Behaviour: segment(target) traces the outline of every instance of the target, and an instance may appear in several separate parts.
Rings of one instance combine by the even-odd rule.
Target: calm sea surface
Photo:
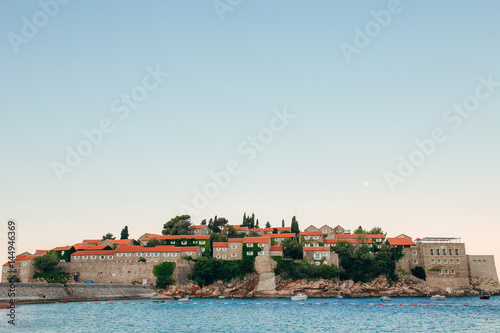
[[[303,302],[294,302],[281,298],[247,299],[195,299],[188,303],[180,302],[171,302],[157,304],[144,300],[132,300],[126,301],[42,304],[21,306],[17,308],[15,329],[7,324],[6,310],[1,310],[0,332],[14,331],[19,332],[210,332],[500,332],[500,297],[494,297],[489,300],[481,300],[477,297],[449,298],[445,301],[433,301],[423,298],[394,298],[389,302],[382,302],[377,298],[354,298],[349,299],[313,298]]]

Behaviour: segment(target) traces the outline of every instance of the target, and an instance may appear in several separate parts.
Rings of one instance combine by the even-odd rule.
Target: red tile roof
[[[336,239],[356,239],[359,237],[363,237],[371,239],[385,239],[385,236],[382,234],[339,234],[335,236],[338,238]]]
[[[280,234],[265,234],[261,235],[261,237],[276,238],[291,238],[295,237],[295,233],[284,233]]]
[[[214,242],[213,245],[213,247],[227,247],[229,246],[228,243],[229,242]]]
[[[116,245],[126,245],[133,241],[133,239],[126,239],[114,240],[108,239],[99,243],[99,245],[100,245],[106,241],[109,241]]]
[[[21,256],[17,256],[14,260],[14,261],[18,262],[16,261],[30,260],[39,256],[40,255],[19,255]]]
[[[228,227],[233,227],[235,230],[240,231],[245,231],[249,228],[248,227],[237,225],[228,225]]]
[[[100,242],[100,240],[96,239],[84,239],[82,243],[96,244]]]
[[[310,232],[300,232],[299,236],[321,236],[323,235],[322,231],[314,231]]]
[[[191,226],[187,228],[189,229],[203,229],[201,228],[206,227],[206,225],[194,225],[196,226]]]
[[[414,246],[416,245],[412,240],[411,238],[387,238],[387,240],[391,246]]]
[[[181,252],[182,249],[186,249],[184,248],[177,247],[171,246],[154,246],[156,247],[142,248],[142,252]]]
[[[165,235],[163,236],[150,236],[143,239],[143,241],[148,241],[152,239],[163,240],[170,240],[185,239],[189,239],[206,240],[210,239],[210,235]]]
[[[199,250],[198,249],[201,247],[181,247],[176,249],[181,249],[183,253],[184,252],[191,251],[195,252]]]
[[[115,252],[118,253],[125,253],[140,252],[144,252],[143,249],[149,249],[140,246],[132,245],[124,245],[126,246],[121,246],[116,249]]]
[[[114,255],[115,251],[111,250],[103,250],[99,251],[78,251],[73,253],[72,256],[91,255]]]
[[[267,243],[271,240],[268,239],[268,237],[246,237],[244,238],[243,239],[243,243]]]
[[[86,246],[83,248],[79,250],[89,251],[102,250],[108,246],[109,245],[102,245],[100,246]]]
[[[243,238],[229,238],[228,241],[230,243],[241,243],[243,242]]]
[[[330,248],[328,247],[303,247],[303,250],[306,251],[330,251]]]
[[[254,228],[249,230],[251,231],[249,232],[261,232],[266,229],[258,228]]]
[[[373,243],[371,239],[361,239],[363,240],[355,239],[326,239],[322,241],[325,244],[333,244],[335,243],[344,242],[356,244],[360,244],[364,243],[369,244]]]
[[[57,247],[52,250],[54,251],[66,251],[71,249],[71,246],[67,246],[65,247]]]
[[[271,246],[270,249],[270,251],[283,251],[283,246]]]

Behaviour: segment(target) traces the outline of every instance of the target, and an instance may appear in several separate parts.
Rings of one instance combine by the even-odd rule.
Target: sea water
[[[434,301],[426,297],[400,298],[393,297],[391,301],[383,302],[376,298],[310,298],[306,301],[293,302],[283,298],[221,299],[193,299],[188,302],[179,302],[171,300],[160,302],[153,302],[149,300],[128,300],[21,305],[16,310],[15,328],[8,324],[7,310],[1,310],[0,332],[14,331],[19,332],[500,332],[500,297],[493,297],[489,300],[481,300],[477,297],[460,297],[448,298],[444,301]]]

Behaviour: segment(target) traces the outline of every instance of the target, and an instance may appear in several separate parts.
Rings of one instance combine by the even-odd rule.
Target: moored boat
[[[431,298],[431,300],[446,300],[446,297],[443,295],[435,294],[437,295],[433,295]]]
[[[480,296],[478,297],[481,299],[490,299],[490,295],[489,293],[481,292]]]
[[[307,300],[308,296],[307,295],[302,293],[298,293],[297,295],[289,297],[292,301],[303,301]]]
[[[389,296],[383,295],[385,296],[381,296],[380,299],[382,301],[391,301],[391,298]]]
[[[175,295],[174,300],[179,301],[187,301],[191,300],[189,298],[189,296],[185,296],[179,297],[180,296],[176,296]]]

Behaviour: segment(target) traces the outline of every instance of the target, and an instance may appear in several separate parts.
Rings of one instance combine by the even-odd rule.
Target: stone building
[[[493,280],[494,281],[499,282],[499,281],[495,264],[495,260],[493,255],[467,255],[470,273],[471,278],[476,277],[480,277]]]
[[[273,257],[279,257],[283,258],[284,254],[283,250],[283,246],[271,246],[270,249],[270,256]]]
[[[44,250],[36,250],[35,254],[31,254],[27,252],[21,254],[17,256],[12,264],[7,263],[2,266],[2,271],[1,282],[8,282],[10,276],[14,275],[18,277],[21,283],[30,283],[37,282],[33,277],[35,271],[35,267],[33,266],[34,260],[36,257],[44,255],[47,252]]]
[[[207,225],[195,225],[197,226],[192,226],[188,227],[188,233],[191,235],[207,235],[209,234],[209,230]]]
[[[315,232],[320,231],[319,228],[316,227],[312,225],[311,225],[303,230],[305,231],[303,232]]]
[[[281,233],[277,234],[265,234],[260,236],[262,237],[266,237],[270,239],[271,241],[271,245],[281,245],[281,242],[285,239],[292,239],[296,237],[295,233]]]
[[[330,247],[322,246],[324,247],[303,247],[303,258],[311,263],[315,263],[318,265],[321,263],[338,266],[339,264],[338,254],[330,251]]]
[[[311,232],[300,232],[299,235],[299,239],[301,244],[305,247],[313,246],[317,247],[319,246],[323,246],[323,235],[324,235],[322,231],[313,231]]]

